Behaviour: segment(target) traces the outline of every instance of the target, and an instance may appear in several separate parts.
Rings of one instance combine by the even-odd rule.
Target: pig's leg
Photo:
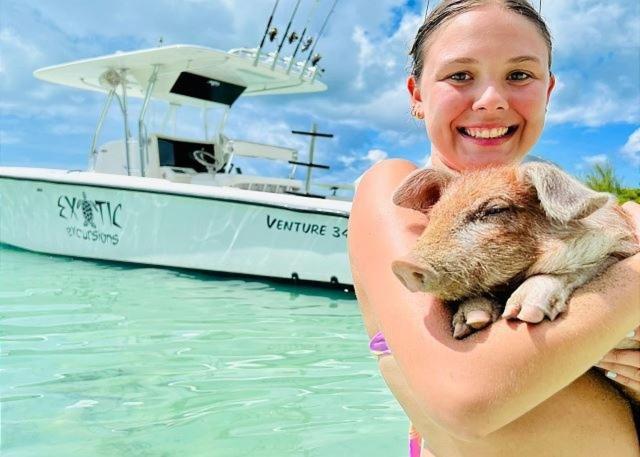
[[[542,321],[546,315],[552,321],[561,313],[566,310],[567,302],[573,291],[600,273],[618,260],[610,256],[595,268],[585,269],[575,273],[562,275],[541,274],[529,277],[518,287],[507,301],[502,317],[510,319],[517,318],[528,323],[537,323]]]
[[[567,283],[572,281],[567,276],[553,275],[537,275],[528,278],[516,289],[507,301],[505,310],[502,316],[509,319],[517,318],[523,321],[531,323],[537,323],[543,320],[546,315],[551,321],[560,313],[566,309],[566,302],[575,287],[569,290]]]
[[[454,315],[452,321],[454,329],[453,338],[461,339],[472,333],[485,327],[499,319],[502,308],[497,302],[485,297],[473,297],[462,302],[459,306],[457,311]]]

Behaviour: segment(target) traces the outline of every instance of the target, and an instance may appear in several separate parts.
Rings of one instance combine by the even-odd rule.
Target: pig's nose
[[[427,290],[427,285],[433,281],[434,274],[427,269],[420,266],[408,259],[403,259],[392,262],[392,270],[406,288],[413,292]]]

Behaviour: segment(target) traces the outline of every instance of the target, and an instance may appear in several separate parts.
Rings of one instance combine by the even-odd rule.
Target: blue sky
[[[81,0],[1,0],[0,5],[0,165],[85,169],[87,153],[103,97],[98,94],[74,90],[38,81],[31,75],[37,68],[83,58],[155,46],[161,36],[166,44],[195,44],[221,49],[257,46],[274,0],[253,0],[249,3],[228,0],[117,0],[89,2]],[[290,133],[291,129],[308,129],[313,121],[318,123],[320,130],[336,134],[333,140],[319,140],[317,161],[331,165],[331,172],[318,172],[319,180],[349,183],[381,157],[403,157],[423,164],[430,147],[423,127],[410,117],[405,85],[408,63],[407,52],[427,3],[416,0],[340,0],[319,47],[329,91],[319,94],[278,97],[247,97],[237,102],[228,121],[227,134],[232,137],[284,145],[307,151],[307,141]],[[533,153],[556,162],[579,177],[594,163],[610,161],[626,187],[640,187],[640,3],[635,0],[543,0],[543,14],[554,36],[554,67],[558,85],[549,109],[547,126]],[[281,0],[274,22],[283,29],[296,0]],[[101,140],[115,139],[119,134],[121,124],[114,109]],[[303,0],[294,27],[299,33],[314,0]],[[321,0],[312,27],[316,31],[333,1]],[[198,120],[196,113],[184,112],[185,119]],[[152,116],[160,116],[160,107],[155,107]],[[194,135],[193,125],[183,133]],[[271,164],[271,171],[283,171]]]

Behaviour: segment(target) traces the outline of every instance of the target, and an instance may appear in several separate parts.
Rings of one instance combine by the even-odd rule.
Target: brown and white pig
[[[415,171],[398,188],[393,198],[395,204],[427,213],[430,221],[412,251],[404,258],[393,262],[392,270],[409,290],[430,292],[458,310],[453,317],[453,337],[461,338],[496,321],[501,316],[536,323],[547,317],[552,320],[565,310],[572,292],[617,261],[640,251],[630,220],[611,195],[593,191],[555,166],[542,162],[530,162],[522,165],[487,169],[455,175],[442,171],[426,168]],[[634,347],[632,339],[618,347]]]

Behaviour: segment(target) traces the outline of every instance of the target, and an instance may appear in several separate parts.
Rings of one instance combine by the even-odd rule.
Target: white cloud
[[[36,60],[42,56],[42,52],[37,47],[23,39],[11,28],[4,27],[0,29],[0,45],[4,49],[13,48],[19,51],[22,55],[22,57],[31,60]]]
[[[635,123],[640,122],[640,94],[632,90],[627,94],[622,93],[612,85],[599,81],[585,81],[582,77],[566,74],[558,77],[571,80],[569,84],[565,84],[562,91],[556,93],[551,102],[547,118],[550,124],[566,124],[593,127],[598,127],[610,123]],[[638,104],[630,103],[635,100]]]
[[[638,128],[630,135],[627,141],[620,151],[622,155],[628,159],[635,166],[640,166],[640,128]]]
[[[554,71],[559,81],[551,102],[549,117],[550,123],[592,127],[613,123],[640,123],[640,68],[638,64],[638,50],[640,46],[640,18],[637,1],[621,0],[564,0],[543,3],[543,15],[549,24],[554,40]]]
[[[341,163],[346,167],[350,167],[352,165],[356,162],[357,158],[353,156],[350,156],[340,155],[337,160]]]
[[[380,149],[372,149],[367,152],[366,159],[373,163],[376,163],[383,160],[387,158],[388,154],[384,151]]]
[[[585,162],[589,165],[592,166],[596,164],[603,164],[607,163],[609,159],[608,158],[606,154],[596,154],[598,155],[587,156],[583,158],[584,162]]]

